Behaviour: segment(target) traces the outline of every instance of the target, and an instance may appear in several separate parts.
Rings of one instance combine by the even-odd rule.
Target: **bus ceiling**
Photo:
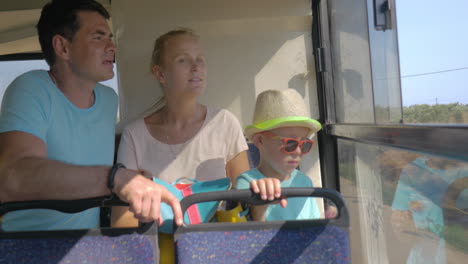
[[[36,24],[40,16],[41,8],[50,0],[19,0],[15,1],[2,1],[0,8],[0,55],[24,53],[40,53],[40,47],[37,39]],[[110,11],[110,0],[97,0],[102,4]],[[3,60],[8,60],[8,58],[2,57]],[[35,58],[34,56],[30,58]]]

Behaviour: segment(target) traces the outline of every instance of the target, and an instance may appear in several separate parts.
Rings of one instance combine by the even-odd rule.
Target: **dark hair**
[[[52,0],[43,7],[39,21],[36,27],[38,32],[39,40],[43,54],[47,63],[51,66],[55,63],[55,53],[52,44],[52,37],[57,34],[62,36],[71,41],[72,41],[75,34],[79,29],[80,27],[77,14],[80,11],[96,11],[106,19],[110,18],[108,11],[98,2],[94,0]]]

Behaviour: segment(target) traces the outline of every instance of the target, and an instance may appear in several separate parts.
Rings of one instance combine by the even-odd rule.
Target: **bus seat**
[[[260,154],[258,148],[252,143],[248,143],[248,156],[250,168],[255,168],[258,166],[260,159]]]
[[[332,200],[338,206],[339,216],[335,219],[319,219],[288,221],[258,222],[228,223],[206,223],[195,225],[185,225],[177,227],[175,233],[176,255],[177,263],[189,264],[194,263],[323,263],[350,264],[349,233],[349,216],[341,195],[337,191],[321,188],[283,188],[282,192],[286,197],[305,196],[324,197]],[[229,191],[198,194],[192,195],[183,199],[181,205],[184,212],[190,205],[201,202],[220,200],[227,200],[241,202],[249,204],[263,204],[269,201],[263,201],[249,190],[229,190]]]
[[[0,231],[1,246],[0,251],[0,263],[13,264],[57,264],[80,263],[135,263],[152,264],[159,263],[159,254],[157,234],[157,224],[146,224],[136,228],[109,228],[82,230],[4,232]],[[94,204],[88,202],[92,199],[69,201],[40,201],[5,203],[0,205],[0,215],[14,210],[40,208],[53,209],[70,213],[102,205],[105,198],[94,198]],[[85,201],[88,205],[84,208],[80,201]],[[58,207],[67,206],[69,209],[62,210]],[[113,202],[106,202],[106,206],[110,206]],[[115,205],[124,205],[120,201]],[[77,203],[79,207],[74,207]],[[69,208],[77,208],[75,210]]]

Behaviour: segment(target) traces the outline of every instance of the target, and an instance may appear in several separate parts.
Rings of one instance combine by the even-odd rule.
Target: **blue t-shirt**
[[[291,220],[300,220],[321,218],[321,215],[316,202],[314,198],[308,198],[296,197],[294,198],[288,198],[288,203],[286,208],[282,208],[279,204],[270,205],[266,212],[266,221]],[[314,187],[309,177],[298,170],[294,170],[291,174],[289,179],[281,182],[281,187]],[[235,185],[236,189],[250,189],[250,181],[266,178],[258,169],[252,169],[241,174],[237,177]]]
[[[118,98],[115,92],[109,87],[99,84],[94,88],[95,100],[94,105],[87,109],[80,109],[73,105],[51,80],[47,72],[43,70],[35,70],[23,74],[16,78],[9,86],[4,95],[0,116],[0,133],[11,131],[22,131],[36,136],[45,142],[47,149],[47,158],[75,165],[109,165],[113,163],[116,117]],[[20,230],[38,230],[95,228],[99,226],[99,208],[95,208],[74,214],[69,214],[48,210],[37,209],[20,211],[8,213],[3,217],[2,228],[7,231]],[[83,188],[79,186],[75,188]]]

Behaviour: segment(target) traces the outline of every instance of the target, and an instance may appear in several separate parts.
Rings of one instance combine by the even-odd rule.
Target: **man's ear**
[[[161,85],[165,86],[165,75],[164,75],[162,67],[158,65],[153,65],[152,69],[152,73],[155,77],[161,84]]]
[[[59,57],[66,60],[69,59],[70,55],[69,48],[69,41],[64,37],[58,34],[57,34],[53,36],[52,41],[52,46],[55,52],[56,57]]]

